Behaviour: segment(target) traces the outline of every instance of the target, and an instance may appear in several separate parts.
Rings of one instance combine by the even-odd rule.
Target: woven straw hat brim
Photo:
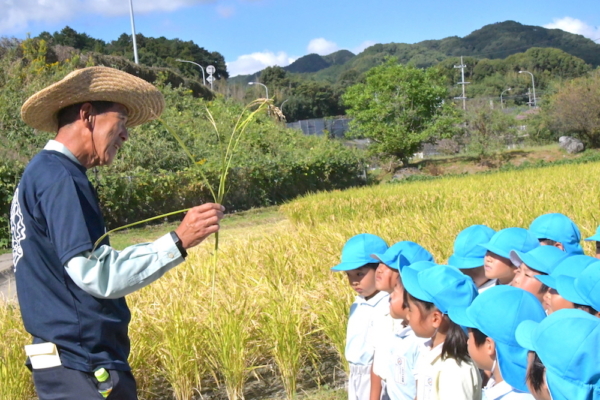
[[[133,127],[159,117],[165,107],[164,97],[156,87],[142,79],[122,71],[107,67],[98,66],[81,69],[74,71],[61,80],[31,96],[23,105],[21,109],[21,117],[25,123],[37,130],[56,133],[58,129],[58,123],[57,114],[61,109],[74,104],[93,101],[108,101],[121,104],[127,108],[128,114],[127,127]]]

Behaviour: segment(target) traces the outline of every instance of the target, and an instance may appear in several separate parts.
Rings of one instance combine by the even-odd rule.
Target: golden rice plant
[[[25,357],[24,346],[31,343],[31,339],[24,329],[21,320],[20,312],[18,306],[10,303],[4,303],[0,299],[0,336],[4,343],[0,349],[0,399],[29,399],[34,397],[32,374],[24,365]]]

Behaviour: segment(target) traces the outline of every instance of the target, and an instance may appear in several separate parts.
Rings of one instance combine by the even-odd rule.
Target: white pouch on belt
[[[53,367],[61,365],[61,362],[56,345],[50,342],[28,345],[24,346],[26,354],[30,359],[33,369],[41,369]]]

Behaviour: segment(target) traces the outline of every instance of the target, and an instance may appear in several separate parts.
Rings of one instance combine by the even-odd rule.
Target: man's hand
[[[188,211],[180,225],[175,231],[182,243],[182,246],[186,249],[193,247],[199,244],[210,235],[218,231],[220,221],[223,217],[225,208],[218,204],[212,203],[208,203],[193,208]]]

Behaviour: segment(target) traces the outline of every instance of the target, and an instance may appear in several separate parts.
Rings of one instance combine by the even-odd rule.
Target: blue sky
[[[301,1],[269,0],[133,0],[137,32],[149,36],[191,40],[210,51],[217,51],[224,55],[231,75],[252,73],[271,65],[285,66],[297,58],[312,52],[324,55],[340,49],[346,49],[358,53],[371,44],[395,42],[413,43],[428,39],[439,39],[449,36],[464,36],[487,24],[509,20],[514,20],[524,24],[558,28],[583,35],[600,43],[600,5],[598,0],[506,0],[493,2],[432,0],[406,1],[397,0],[357,1],[305,0]],[[127,0],[0,0],[0,36],[26,37],[27,33],[35,36],[43,31],[55,32],[68,25],[77,31],[108,41],[114,40],[122,33],[130,33],[129,4]]]

